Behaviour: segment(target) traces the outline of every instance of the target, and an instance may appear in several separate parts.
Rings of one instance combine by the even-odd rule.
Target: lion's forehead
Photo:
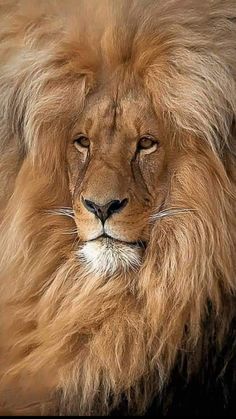
[[[108,95],[101,94],[91,99],[86,103],[78,123],[83,130],[88,134],[94,134],[94,135],[102,130],[109,130],[113,132],[117,131],[120,133],[125,130],[132,135],[138,135],[143,131],[147,131],[151,128],[155,131],[157,124],[157,119],[151,103],[147,96],[143,93],[128,92],[120,97],[114,97],[112,94]]]

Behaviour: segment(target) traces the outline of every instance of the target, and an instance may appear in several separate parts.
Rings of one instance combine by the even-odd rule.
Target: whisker
[[[65,235],[77,235],[78,234],[78,230],[76,229],[72,230],[64,231],[63,232],[62,234]]]
[[[164,209],[155,214],[153,214],[150,218],[150,222],[166,217],[171,216],[169,217],[174,216],[182,213],[186,213],[196,211],[195,209],[191,208],[168,208]]]
[[[74,212],[72,208],[68,207],[63,207],[59,208],[50,210],[47,210],[47,214],[62,216],[65,216],[70,218],[74,220],[75,218]]]

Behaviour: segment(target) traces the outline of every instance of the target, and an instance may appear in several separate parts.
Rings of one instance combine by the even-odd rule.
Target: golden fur
[[[235,205],[236,177],[235,163],[236,69],[236,6],[234,0],[221,0],[201,2],[194,0],[131,0],[127,11],[127,1],[118,0],[80,1],[1,1],[0,6],[0,174],[0,307],[1,317],[0,340],[1,359],[0,404],[3,412],[18,414],[24,412],[51,413],[106,414],[119,405],[121,397],[127,397],[131,411],[144,412],[153,397],[167,382],[177,359],[187,359],[189,375],[201,366],[202,346],[207,350],[204,321],[210,316],[216,348],[221,346],[235,312],[236,272],[235,248],[236,244]],[[66,140],[71,126],[86,105],[86,98],[94,91],[119,79],[121,91],[131,85],[138,91],[140,84],[151,100],[155,111],[159,115],[161,130],[168,139],[163,170],[169,177],[156,193],[166,197],[162,211],[153,214],[146,251],[138,271],[118,272],[107,280],[106,276],[90,272],[77,256],[80,237],[65,233],[75,230],[74,216],[64,217],[54,209],[72,207],[66,161]]]

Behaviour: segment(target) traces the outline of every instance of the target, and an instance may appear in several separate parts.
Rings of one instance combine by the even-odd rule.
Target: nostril
[[[119,200],[115,200],[110,203],[108,210],[109,214],[113,214],[113,213],[121,211],[127,204],[128,203],[128,199],[126,198],[121,201]]]
[[[90,212],[91,212],[104,223],[105,223],[106,219],[112,215],[113,214],[119,212],[127,205],[128,201],[128,199],[123,199],[122,201],[118,200],[115,200],[111,201],[104,205],[100,205],[90,200],[86,199],[82,196],[82,202],[85,208]]]
[[[86,209],[87,209],[91,212],[95,213],[96,211],[96,207],[94,203],[92,201],[82,198],[83,205],[84,205]]]

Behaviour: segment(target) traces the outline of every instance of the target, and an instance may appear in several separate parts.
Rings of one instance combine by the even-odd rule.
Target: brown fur
[[[8,1],[0,0],[1,27],[0,32],[0,174],[0,228],[1,392],[0,401],[3,411],[12,413],[31,412],[48,413],[106,414],[118,405],[123,395],[129,400],[130,408],[141,413],[146,409],[152,398],[167,382],[178,357],[187,358],[189,375],[200,367],[204,326],[210,302],[216,348],[220,348],[235,314],[234,298],[236,290],[235,248],[236,244],[235,203],[236,178],[235,167],[235,133],[232,129],[236,114],[236,8],[234,0],[199,2],[195,0],[131,1],[127,11],[127,1],[118,0],[80,1]],[[79,116],[83,115],[93,94],[97,94],[99,104],[113,97],[118,85],[121,99],[135,91],[121,126],[121,134],[136,116],[148,115],[145,124],[151,125],[151,105],[163,146],[156,158],[153,172],[144,173],[145,182],[152,190],[153,203],[147,211],[144,202],[138,201],[117,218],[122,239],[139,240],[145,236],[147,247],[138,272],[117,273],[110,278],[89,273],[75,254],[80,242],[94,226],[91,214],[82,213],[79,190],[74,207],[79,235],[64,233],[76,229],[74,220],[51,212],[57,208],[72,206],[71,193],[76,187],[66,168],[76,166],[74,153],[68,143]],[[124,185],[130,175],[118,152],[110,160],[120,175],[116,193],[124,194]],[[162,203],[162,209],[176,209],[174,216],[156,217],[146,230],[147,222],[154,208],[159,208]],[[86,181],[87,192],[102,195],[102,186],[92,177]],[[104,165],[96,170],[90,166],[89,175],[107,180]],[[93,113],[97,132],[104,126],[104,114]],[[104,135],[100,147],[105,147]],[[124,227],[128,219],[130,228]],[[145,99],[148,104],[144,112]]]

